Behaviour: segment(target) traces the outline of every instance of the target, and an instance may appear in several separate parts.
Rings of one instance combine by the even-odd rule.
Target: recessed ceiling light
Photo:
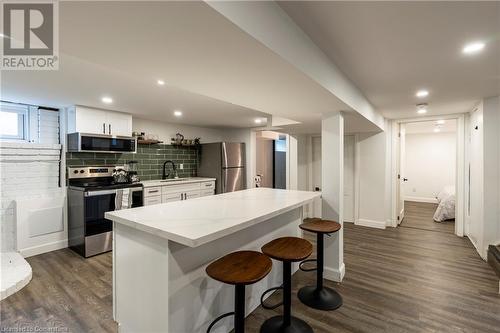
[[[423,114],[427,113],[427,109],[428,105],[427,103],[416,104],[417,109],[417,113],[419,114]]]
[[[113,103],[113,99],[111,97],[105,96],[106,97],[102,97],[102,99],[101,99],[103,103],[108,104],[109,104]]]
[[[436,121],[436,124],[441,125],[445,124],[445,120],[440,120]]]
[[[416,94],[417,97],[421,98],[425,97],[429,95],[429,92],[426,90],[419,90]]]
[[[258,118],[257,118],[253,121],[257,124],[261,124],[262,123],[262,119]]]
[[[464,47],[462,50],[462,53],[467,54],[474,54],[479,52],[483,50],[485,46],[485,43],[483,42],[477,41],[479,42],[473,42],[466,45]]]
[[[177,110],[175,111],[174,112],[174,116],[178,117],[182,116],[182,111]]]
[[[165,85],[165,81],[160,79],[158,81],[157,79],[157,84],[160,85]]]

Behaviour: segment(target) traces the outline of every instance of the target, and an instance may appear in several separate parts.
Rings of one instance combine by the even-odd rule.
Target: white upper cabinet
[[[132,132],[132,115],[124,113],[111,111],[102,110],[79,106],[68,109],[68,133],[79,132],[93,134],[104,134],[118,136],[131,136]]]
[[[132,136],[132,116],[129,114],[117,112],[107,112],[107,126],[108,134],[119,136]]]

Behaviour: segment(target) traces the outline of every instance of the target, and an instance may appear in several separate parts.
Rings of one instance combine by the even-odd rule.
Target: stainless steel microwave
[[[77,132],[75,133],[71,133],[67,135],[67,144],[68,152],[84,152],[107,153],[120,153],[131,152],[135,153],[137,148],[137,143],[136,138],[131,137],[107,135],[103,134],[90,134]]]

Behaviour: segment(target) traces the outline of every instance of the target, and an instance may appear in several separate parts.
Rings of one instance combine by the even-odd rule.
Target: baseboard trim
[[[23,249],[20,249],[19,252],[25,258],[33,256],[40,254],[49,252],[65,248],[69,247],[68,246],[68,240],[66,239],[67,240],[62,240],[37,246],[32,247]]]
[[[355,224],[361,226],[376,228],[381,229],[385,229],[386,227],[386,222],[384,221],[379,221],[364,219],[358,219]]]
[[[425,203],[433,203],[437,204],[438,202],[436,198],[418,197],[407,196],[403,199],[406,201],[418,202]]]
[[[345,265],[343,262],[338,270],[330,267],[325,266],[324,269],[324,278],[331,281],[338,282],[342,282],[343,279],[345,275]]]

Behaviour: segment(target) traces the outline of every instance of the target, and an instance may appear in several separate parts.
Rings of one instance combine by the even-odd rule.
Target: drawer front
[[[161,187],[157,186],[158,187],[150,187],[144,188],[144,197],[161,196]]]
[[[200,197],[200,191],[198,190],[196,191],[190,191],[185,193],[185,196],[186,200],[195,198]]]
[[[188,192],[194,190],[199,190],[200,188],[200,184],[198,183],[192,183],[188,184],[170,185],[162,186],[162,195],[170,193],[175,193],[184,192],[182,193]]]
[[[202,191],[208,189],[215,189],[215,181],[210,181],[206,182],[203,182],[200,184],[200,188]]]
[[[160,204],[162,203],[162,197],[160,196],[155,196],[153,197],[146,197],[144,200],[144,206],[146,206]]]
[[[183,200],[183,192],[178,192],[176,193],[167,193],[162,195],[161,200],[163,203],[168,202],[179,201]]]
[[[200,196],[204,197],[205,196],[209,196],[214,195],[214,190],[207,189],[209,190],[204,189],[200,191]]]

